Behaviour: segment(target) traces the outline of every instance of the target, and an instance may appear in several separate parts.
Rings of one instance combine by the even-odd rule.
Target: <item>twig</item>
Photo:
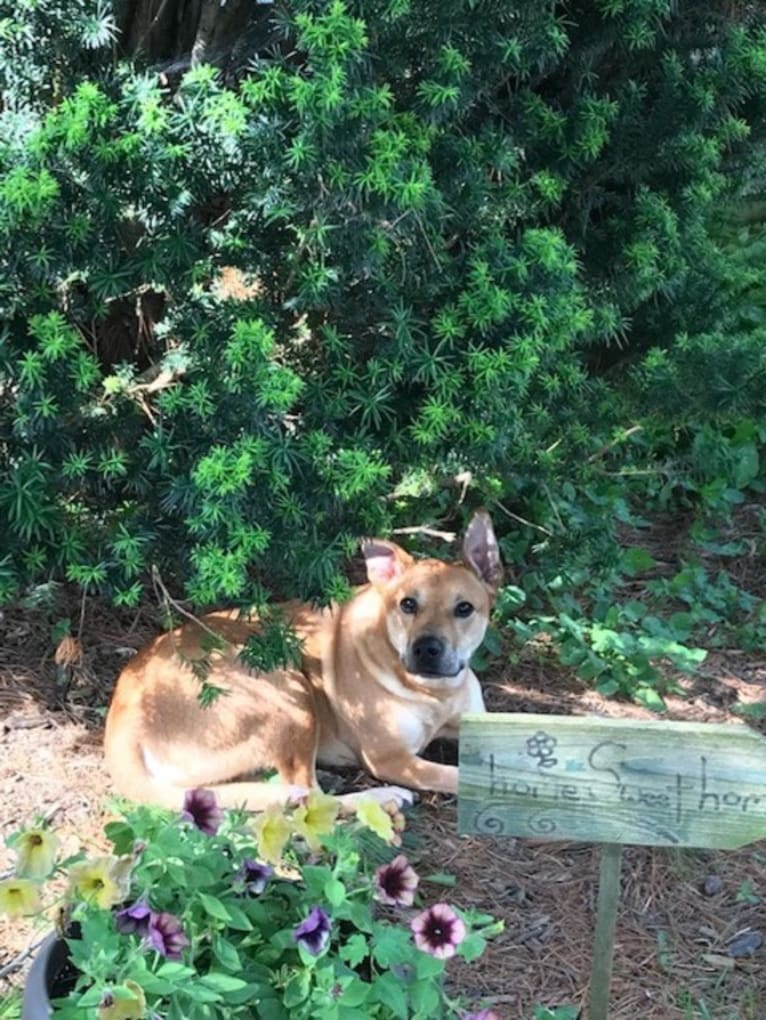
[[[449,543],[454,542],[456,537],[456,533],[436,530],[422,525],[417,526],[405,527],[398,528],[393,530],[393,534],[420,534],[435,538],[439,538]]]
[[[221,634],[208,627],[201,619],[187,610],[171,596],[163,582],[156,566],[152,565],[152,580],[158,599],[163,601],[189,620],[196,624],[219,642],[221,639]]]
[[[151,33],[164,13],[168,3],[168,0],[162,0],[162,1],[154,17],[139,39],[135,50],[140,50],[147,38]]]
[[[423,236],[427,248],[434,262],[437,269],[441,269],[442,267],[437,255],[425,230],[419,216],[415,215],[415,220]]]
[[[535,529],[548,536],[552,536],[553,532],[543,526],[530,521],[520,516],[509,510],[498,501],[493,501],[495,506],[512,519],[521,524]]]
[[[643,425],[634,425],[625,431],[619,436],[609,443],[603,446],[587,459],[587,463],[592,463],[602,457],[617,445],[634,434],[643,430]]]
[[[77,633],[77,640],[81,642],[85,618],[86,606],[86,591],[84,588],[82,595],[80,609],[80,614]]]
[[[459,473],[454,476],[454,481],[461,485],[461,493],[458,502],[459,505],[463,503],[469,486],[471,485],[473,479],[472,472],[468,470]]]
[[[31,943],[15,957],[10,960],[9,963],[0,968],[0,979],[2,979],[20,968],[26,958],[30,956],[40,947],[47,937],[47,935]]]
[[[544,483],[543,488],[547,496],[551,506],[551,508],[563,533],[567,530],[562,520],[554,501],[548,485]]]

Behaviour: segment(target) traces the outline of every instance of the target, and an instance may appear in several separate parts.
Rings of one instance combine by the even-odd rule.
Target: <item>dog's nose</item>
[[[423,635],[414,642],[412,649],[412,658],[420,671],[435,673],[445,651],[444,641],[433,635]]]

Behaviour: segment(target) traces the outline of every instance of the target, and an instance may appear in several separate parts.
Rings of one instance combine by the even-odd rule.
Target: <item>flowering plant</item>
[[[145,806],[132,807],[105,828],[114,849],[113,855],[57,862],[57,837],[41,825],[9,838],[16,855],[16,874],[0,883],[0,911],[19,915],[40,912],[42,883],[50,876],[67,874],[66,929],[70,958],[78,976],[69,991],[56,1001],[56,1016],[65,1020],[183,1020],[214,1020],[244,1017],[268,1020],[349,1020],[367,1018],[493,1017],[487,1010],[469,1015],[444,986],[445,963],[455,954],[470,962],[482,953],[487,938],[501,929],[491,917],[448,904],[417,902],[422,892],[418,875],[400,848],[403,819],[394,806],[383,808],[372,800],[361,802],[355,818],[338,819],[338,801],[316,791],[289,810],[274,807],[256,816],[220,810],[211,791],[195,790],[187,794],[183,812],[176,816]]]

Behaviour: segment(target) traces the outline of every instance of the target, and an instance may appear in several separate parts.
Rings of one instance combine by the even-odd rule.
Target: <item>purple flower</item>
[[[437,903],[415,917],[410,926],[413,932],[416,946],[423,951],[439,959],[446,959],[454,956],[456,948],[463,940],[466,934],[465,925],[451,907],[445,903]]]
[[[237,879],[243,886],[246,893],[252,896],[260,895],[273,874],[273,868],[252,858],[245,858],[237,874]]]
[[[419,878],[403,854],[399,854],[388,863],[376,869],[374,882],[375,886],[374,898],[380,902],[388,905],[407,906],[412,905]]]
[[[137,934],[143,937],[147,935],[152,915],[152,912],[145,900],[141,899],[130,906],[117,911],[115,915],[115,922],[117,930],[123,934]]]
[[[474,1012],[463,1014],[462,1020],[500,1020],[499,1016],[491,1009],[484,1009],[478,1012]]]
[[[331,925],[329,916],[320,907],[314,907],[307,918],[293,930],[293,939],[310,954],[316,956],[324,949],[330,938]]]
[[[183,811],[181,816],[184,820],[191,821],[199,830],[208,835],[215,835],[223,819],[223,814],[217,802],[215,795],[211,790],[198,788],[186,791],[184,800]]]
[[[151,915],[148,928],[147,937],[148,944],[166,958],[173,960],[181,960],[181,950],[189,945],[189,940],[184,933],[180,921],[176,916],[169,913],[160,913]]]

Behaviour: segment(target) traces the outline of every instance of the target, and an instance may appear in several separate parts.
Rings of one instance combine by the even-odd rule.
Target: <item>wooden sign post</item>
[[[602,844],[588,1020],[607,1020],[616,919],[619,899],[621,854],[623,844],[734,849],[766,836],[766,740],[743,726],[495,713],[463,716],[460,731],[458,828],[460,833],[556,840],[574,839]]]

